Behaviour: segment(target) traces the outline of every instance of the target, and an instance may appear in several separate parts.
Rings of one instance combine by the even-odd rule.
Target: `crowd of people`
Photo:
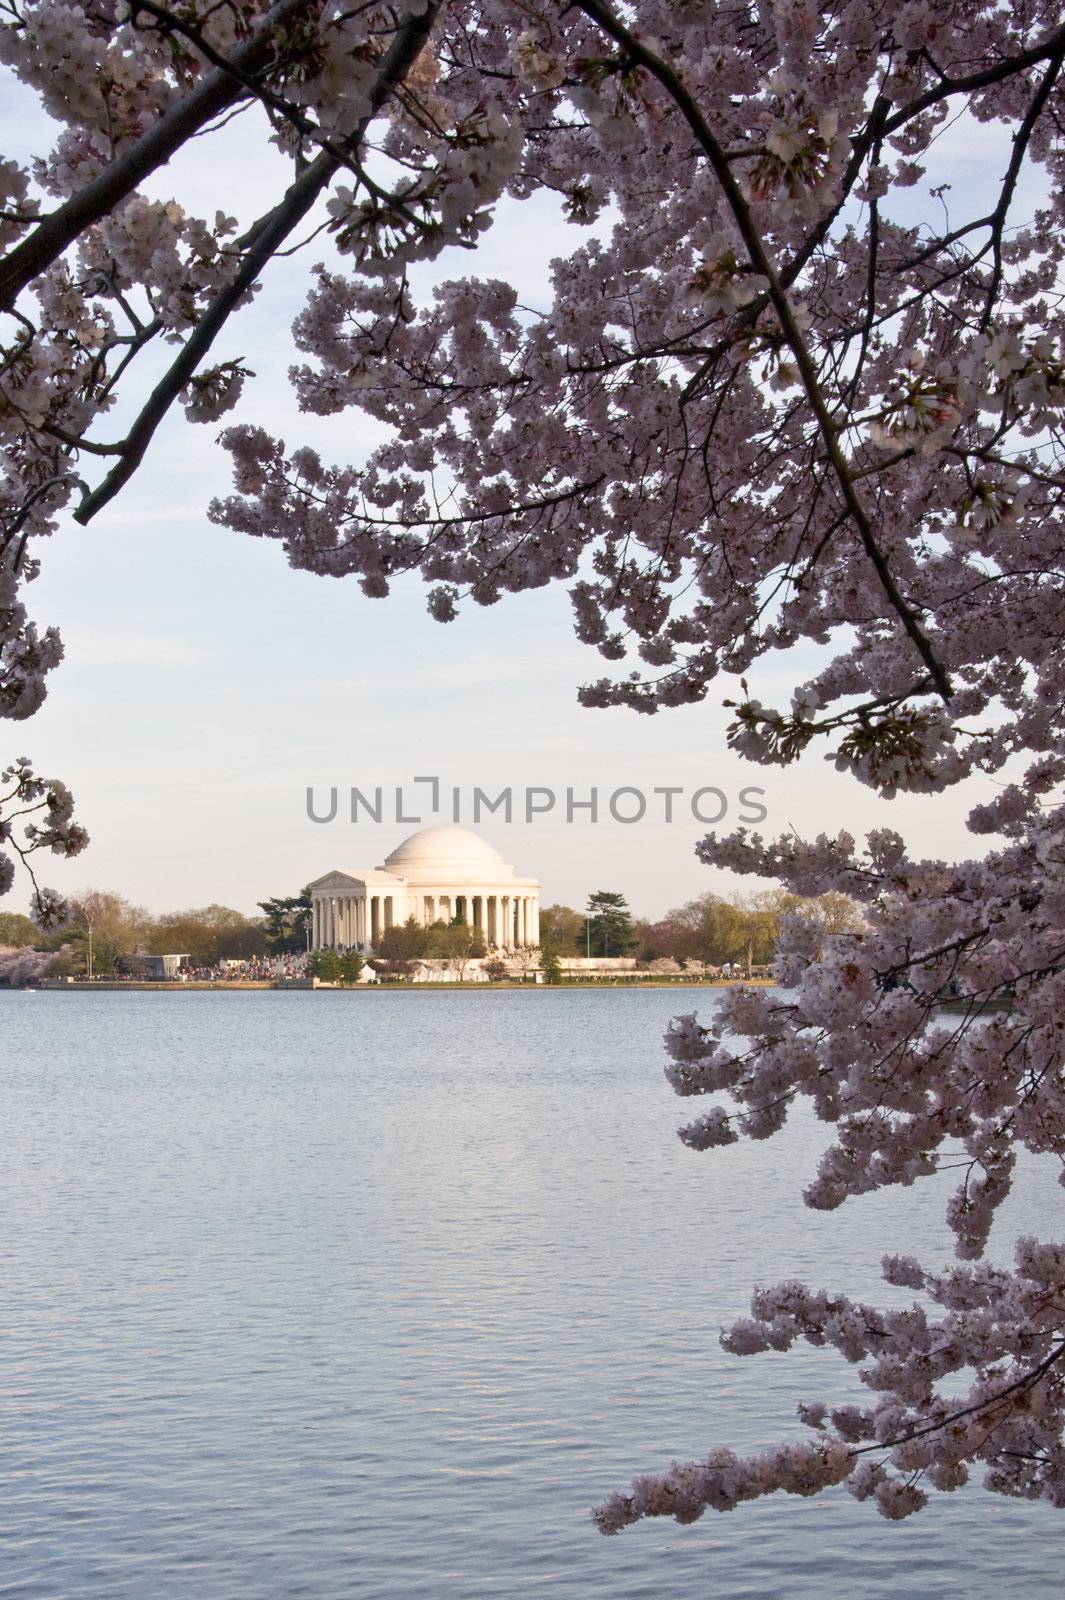
[[[178,981],[244,981],[273,982],[285,979],[302,979],[307,977],[308,956],[306,952],[272,956],[262,955],[245,959],[224,959],[211,966],[184,965],[178,976]]]

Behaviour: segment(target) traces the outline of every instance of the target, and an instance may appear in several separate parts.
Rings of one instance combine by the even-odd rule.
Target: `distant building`
[[[121,959],[121,967],[131,977],[154,981],[167,980],[175,980],[181,977],[184,968],[190,958],[188,954],[170,954],[158,955],[137,953]]]
[[[505,950],[539,946],[539,880],[515,876],[515,869],[485,841],[463,827],[431,827],[414,834],[389,855],[381,867],[330,872],[310,884],[312,907],[312,943],[314,948],[358,948],[371,953],[387,928],[404,922],[413,915],[422,926],[459,917],[482,932],[489,948]]]

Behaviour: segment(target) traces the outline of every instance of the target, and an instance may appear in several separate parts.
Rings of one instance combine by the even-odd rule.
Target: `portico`
[[[312,908],[312,943],[314,948],[357,948],[371,953],[386,929],[413,916],[423,925],[460,918],[483,933],[487,947],[505,951],[539,945],[539,880],[519,877],[502,856],[477,835],[458,827],[433,827],[413,835],[388,856],[380,868],[331,871],[310,885]]]

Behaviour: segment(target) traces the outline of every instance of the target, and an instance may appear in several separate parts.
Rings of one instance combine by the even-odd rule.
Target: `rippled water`
[[[686,1111],[661,1078],[661,1036],[671,1011],[713,997],[644,992],[2,994],[3,1079],[0,1597],[192,1597],[214,1600],[380,1596],[451,1600],[540,1594],[558,1600],[856,1597],[1056,1595],[1060,1514],[972,1492],[942,1497],[905,1525],[888,1524],[839,1490],[813,1502],[776,1499],[686,1528],[655,1522],[606,1541],[587,1522],[587,1507],[633,1474],[726,1442],[747,1447],[794,1431],[797,1399],[852,1395],[853,1371],[824,1352],[734,1360],[717,1348],[718,1327],[745,1310],[750,1284],[800,1272],[821,1283],[875,1291],[882,1250],[947,1251],[939,1197],[930,1186],[815,1216],[795,1200],[825,1135],[806,1122],[766,1145],[695,1156],[673,1136]],[[1039,1175],[1001,1232],[1055,1231],[1062,1191]]]

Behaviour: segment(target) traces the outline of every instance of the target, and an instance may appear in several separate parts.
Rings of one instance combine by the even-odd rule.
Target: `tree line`
[[[153,914],[115,891],[91,890],[68,898],[66,919],[58,928],[44,929],[32,917],[10,912],[0,913],[0,949],[17,950],[33,949],[55,955],[57,969],[84,973],[90,965],[97,976],[121,971],[124,962],[140,954],[184,954],[196,967],[212,967],[227,959],[248,960],[306,949],[298,913],[279,909],[301,905],[303,897],[261,903],[262,916],[250,917],[235,909],[214,903],[203,907]]]
[[[635,956],[641,963],[664,959],[717,966],[735,962],[748,971],[771,962],[783,915],[796,913],[817,921],[826,935],[857,931],[862,922],[854,901],[836,892],[810,899],[774,890],[743,896],[699,895],[657,920],[634,917],[623,894],[600,889],[589,896],[584,912],[559,903],[540,911],[541,946],[545,966],[567,958]],[[193,966],[209,968],[224,960],[242,960],[300,954],[308,949],[310,893],[270,898],[259,903],[259,917],[217,904],[153,914],[114,891],[91,890],[69,899],[69,917],[59,929],[44,930],[31,916],[0,912],[0,949],[54,953],[70,972],[86,971],[90,960],[97,976],[122,970],[123,963],[138,954],[184,954]],[[400,974],[419,959],[446,960],[460,974],[470,960],[484,958],[488,952],[482,932],[460,919],[424,927],[412,917],[384,931],[377,948],[375,962]],[[322,978],[333,978],[329,952],[318,952],[315,969]]]
[[[711,966],[738,964],[747,971],[772,963],[783,916],[799,915],[816,924],[825,936],[859,932],[864,924],[857,903],[836,890],[815,897],[804,897],[773,888],[752,894],[723,896],[709,891],[688,901],[656,920],[633,917],[622,894],[601,890],[590,896],[584,913],[560,903],[542,909],[540,919],[542,948],[560,958],[634,956],[643,963],[667,958],[682,964],[698,961]]]

